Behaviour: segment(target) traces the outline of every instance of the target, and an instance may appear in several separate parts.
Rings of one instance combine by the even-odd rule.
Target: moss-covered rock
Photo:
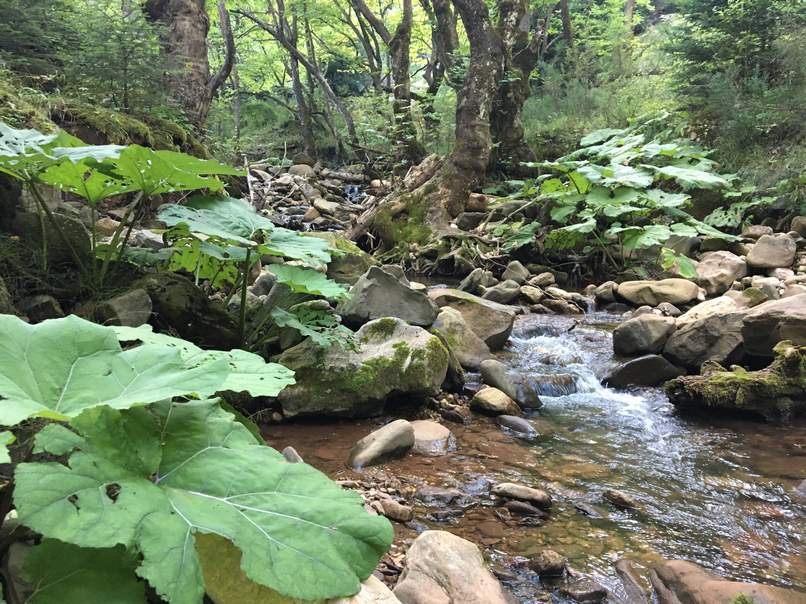
[[[796,415],[806,411],[806,346],[796,346],[789,341],[784,341],[775,346],[775,359],[769,367],[760,371],[747,371],[737,367],[729,371],[715,363],[709,363],[703,366],[703,374],[698,376],[682,376],[667,382],[665,389],[670,400],[676,407],[693,410],[720,409],[758,414],[769,420],[785,421]]]
[[[297,384],[284,389],[279,398],[285,415],[369,416],[379,414],[382,410],[384,401],[391,395],[398,394],[425,395],[437,392],[445,379],[448,368],[449,354],[439,338],[418,327],[412,326],[399,319],[383,318],[365,324],[356,334],[357,351],[345,350],[335,346],[329,349],[321,349],[308,339],[278,356],[274,360],[296,371]]]

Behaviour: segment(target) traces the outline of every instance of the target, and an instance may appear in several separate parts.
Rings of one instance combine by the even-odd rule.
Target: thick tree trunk
[[[452,234],[448,227],[450,220],[464,210],[472,187],[485,175],[490,156],[492,143],[490,127],[490,113],[501,73],[502,49],[500,40],[491,22],[485,0],[452,0],[464,24],[470,44],[470,60],[464,84],[458,96],[454,149],[448,157],[440,161],[434,156],[428,157],[404,179],[404,192],[392,195],[362,216],[350,232],[352,238],[358,238],[368,230],[374,230],[388,247],[406,242],[399,237],[430,230],[433,237]]]
[[[497,27],[503,49],[502,77],[493,106],[491,117],[491,125],[493,140],[493,150],[490,167],[506,169],[517,173],[520,169],[520,163],[535,160],[534,154],[524,141],[524,129],[522,119],[523,107],[531,92],[530,77],[539,59],[539,39],[532,37],[528,0],[498,0],[498,23]]]
[[[206,118],[210,103],[207,92],[207,87],[211,77],[207,51],[207,36],[209,29],[209,21],[205,8],[205,0],[147,0],[144,9],[149,19],[162,25],[160,36],[161,47],[169,63],[168,85],[174,97],[186,114],[187,118],[193,125],[200,127]]]
[[[162,24],[160,36],[161,49],[168,60],[170,69],[167,78],[167,84],[191,124],[200,129],[204,126],[214,94],[228,77],[233,65],[235,48],[229,21],[229,15],[222,0],[218,0],[218,11],[221,28],[225,43],[225,59],[221,68],[215,75],[211,76],[208,58],[207,35],[210,27],[204,0],[146,0],[144,10],[149,20]]]
[[[573,34],[568,0],[560,0],[560,6],[562,22],[563,37],[566,43],[569,48],[573,47]]]
[[[289,69],[292,80],[292,87],[297,106],[304,152],[312,158],[317,156],[310,110],[306,101],[301,79],[300,74],[300,67],[298,59],[292,55],[289,58]],[[298,29],[296,16],[292,23],[292,43],[296,46],[298,42]]]
[[[624,10],[625,22],[630,30],[631,32],[633,27],[634,22],[635,0],[625,0]]]

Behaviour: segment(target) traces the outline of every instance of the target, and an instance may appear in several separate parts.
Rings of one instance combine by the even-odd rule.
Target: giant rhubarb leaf
[[[355,594],[392,541],[392,530],[387,520],[366,515],[359,495],[342,489],[318,471],[304,463],[287,463],[275,450],[257,443],[252,434],[214,401],[202,400],[185,403],[161,403],[145,409],[118,411],[107,408],[93,409],[73,422],[84,438],[66,466],[59,463],[25,463],[17,467],[14,501],[22,523],[46,536],[83,547],[112,547],[120,543],[144,557],[137,571],[171,604],[200,604],[204,593],[202,571],[194,540],[195,533],[219,535],[233,543],[241,552],[240,567],[249,579],[291,597],[312,600]]]
[[[209,363],[188,367],[177,350],[166,346],[145,345],[123,351],[113,330],[72,316],[31,325],[12,315],[0,315],[0,412],[0,425],[13,426],[30,417],[42,417],[64,421],[77,416],[86,409],[98,406],[106,406],[121,409],[200,392],[211,392],[219,389],[231,371],[225,358],[212,359]]]

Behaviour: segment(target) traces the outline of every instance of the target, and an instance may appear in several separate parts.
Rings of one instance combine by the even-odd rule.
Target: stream
[[[519,317],[507,349],[498,355],[514,371],[533,376],[563,374],[543,397],[544,407],[529,417],[540,436],[526,441],[497,426],[490,418],[475,415],[469,425],[449,424],[458,442],[455,452],[432,458],[411,455],[365,471],[366,476],[394,477],[405,496],[428,486],[460,490],[464,497],[446,503],[420,495],[406,502],[415,506],[415,519],[405,525],[395,523],[396,542],[404,542],[426,528],[450,530],[480,544],[509,589],[524,603],[545,600],[545,588],[519,557],[534,555],[547,546],[567,556],[572,569],[592,576],[609,590],[611,602],[625,601],[613,563],[624,556],[634,562],[639,574],[663,558],[686,558],[731,578],[806,589],[806,522],[806,503],[793,493],[806,474],[806,423],[785,428],[741,419],[716,420],[678,416],[658,387],[617,391],[600,385],[600,379],[613,365],[611,334],[620,317],[592,312],[580,318],[540,315]],[[325,423],[293,423],[264,427],[267,442],[278,449],[292,444],[306,461],[337,479],[360,477],[343,466],[349,449],[357,440],[390,418]],[[555,501],[549,518],[536,526],[505,515],[489,495],[490,485],[507,480],[549,490]],[[623,491],[641,503],[638,511],[619,511],[601,497],[607,488]],[[467,375],[471,387],[479,376]],[[545,377],[535,377],[540,383],[553,381]],[[395,416],[407,416],[407,407]]]

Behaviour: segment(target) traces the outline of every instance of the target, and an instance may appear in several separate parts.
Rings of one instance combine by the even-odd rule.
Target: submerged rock
[[[394,421],[371,433],[357,442],[350,451],[347,462],[348,466],[359,470],[365,466],[374,465],[393,458],[405,455],[415,445],[415,432],[411,423],[402,419]]]
[[[572,580],[558,590],[558,594],[581,604],[595,604],[603,602],[607,599],[607,590],[601,585],[592,579],[587,577],[581,577]]]
[[[560,576],[564,573],[568,561],[566,557],[551,549],[544,549],[538,554],[530,558],[528,564],[529,568],[541,576],[555,577]]]
[[[691,562],[679,560],[672,560],[656,565],[651,572],[651,580],[657,596],[659,604],[725,604],[738,603],[741,595],[744,601],[756,604],[806,604],[806,594],[785,589],[761,584],[730,581],[716,575]]]
[[[514,400],[502,391],[494,387],[485,387],[478,391],[471,401],[470,404],[471,409],[489,415],[516,415],[520,413],[520,408]]]
[[[498,415],[495,420],[498,425],[509,430],[513,431],[516,435],[528,438],[532,438],[537,436],[538,432],[530,422],[524,418],[513,415]]]
[[[482,339],[492,351],[503,347],[511,334],[516,314],[512,308],[456,289],[446,288],[437,288],[429,291],[428,295],[441,307],[448,306],[455,309],[461,313],[466,323],[474,333]]]
[[[413,452],[421,455],[434,456],[443,455],[456,448],[456,441],[451,431],[446,427],[436,422],[428,420],[418,420],[411,422],[414,432],[415,441],[413,448]]]
[[[412,325],[427,327],[433,323],[438,313],[438,307],[425,293],[413,289],[404,284],[394,275],[379,267],[372,267],[360,277],[350,291],[350,298],[339,307],[339,311],[347,324],[359,325],[371,320],[387,317],[393,317],[401,319]]]
[[[509,604],[503,588],[487,567],[477,545],[445,531],[428,530],[419,535],[407,552],[404,570],[394,590],[394,594],[402,604]]]
[[[551,507],[552,499],[550,495],[543,490],[513,483],[499,483],[493,487],[492,492],[495,495],[506,498],[529,502],[540,508],[547,509]]]
[[[285,416],[320,414],[334,416],[370,416],[380,413],[385,399],[392,394],[406,394],[421,396],[436,393],[445,379],[448,370],[449,354],[438,337],[419,327],[409,325],[400,319],[384,318],[366,323],[355,335],[357,350],[346,350],[336,346],[326,349],[319,348],[309,339],[280,354],[275,360],[295,371],[297,383],[281,391],[279,398]]]
[[[806,346],[796,346],[785,340],[775,347],[776,358],[769,367],[760,371],[746,371],[740,368],[733,371],[728,371],[719,366],[712,367],[702,375],[679,377],[667,383],[665,389],[670,401],[677,407],[696,410],[713,409],[753,412],[772,420],[787,420],[791,417],[806,410]]]

